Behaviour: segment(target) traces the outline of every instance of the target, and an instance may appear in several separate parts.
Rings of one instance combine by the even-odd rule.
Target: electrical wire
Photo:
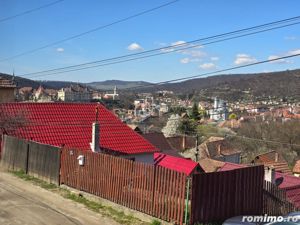
[[[53,42],[47,44],[18,54],[2,59],[0,61],[1,62],[21,57],[22,56],[30,54],[46,48],[60,44],[70,40],[72,40],[86,35],[112,26],[132,19],[143,15],[152,12],[180,1],[181,0],[174,0],[163,4],[150,9],[148,9],[130,16],[123,18],[107,24],[99,26],[89,30],[82,32],[66,38]]]
[[[40,6],[39,7],[27,10],[14,15],[3,18],[1,19],[0,17],[0,23],[3,22],[13,19],[14,19],[21,16],[32,13],[33,12],[49,7],[62,2],[65,0],[56,0],[58,1],[51,2],[47,4]]]
[[[103,66],[106,66],[121,63],[142,59],[176,52],[198,47],[200,46],[204,46],[221,42],[243,37],[260,33],[282,28],[290,26],[299,24],[300,22],[294,22],[294,20],[300,20],[300,16],[287,19],[273,22],[248,28],[238,30],[221,34],[186,42],[184,43],[177,44],[136,53],[124,55],[106,59],[89,62],[75,65],[57,68],[46,70],[30,73],[19,75],[22,77],[34,78],[35,77],[40,77],[57,74],[87,69]],[[292,22],[294,23],[289,24],[279,25],[288,22]],[[264,28],[263,30],[255,31],[255,30]],[[276,25],[275,27],[268,28],[268,27]],[[237,35],[241,33],[245,33],[246,34]],[[201,45],[196,43],[202,42]],[[154,53],[149,55],[144,54]],[[209,41],[207,42],[203,42],[204,41]]]

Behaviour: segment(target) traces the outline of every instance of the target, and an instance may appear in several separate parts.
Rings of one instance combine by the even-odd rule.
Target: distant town
[[[25,1],[1,1],[0,20],[0,225],[41,225],[172,225],[300,225],[300,32],[300,1],[199,1],[193,0],[137,1],[106,1],[29,0]]]

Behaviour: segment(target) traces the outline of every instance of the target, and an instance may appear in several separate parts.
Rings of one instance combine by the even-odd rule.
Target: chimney
[[[278,162],[279,158],[279,155],[276,151],[275,153],[275,162]]]
[[[217,148],[218,155],[221,155],[221,144],[219,144],[218,143]]]
[[[265,181],[267,181],[273,183],[275,182],[275,170],[273,166],[268,167],[267,165],[265,168]]]
[[[186,146],[186,136],[184,133],[182,141],[182,149],[185,150]]]
[[[96,120],[92,125],[92,139],[91,148],[93,152],[99,152],[100,150],[99,142],[100,138],[99,125],[98,118],[99,108],[97,105],[96,110]]]

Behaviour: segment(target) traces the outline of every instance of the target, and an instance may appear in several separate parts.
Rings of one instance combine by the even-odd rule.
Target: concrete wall
[[[6,88],[0,87],[0,103],[13,102],[15,102],[15,88]]]

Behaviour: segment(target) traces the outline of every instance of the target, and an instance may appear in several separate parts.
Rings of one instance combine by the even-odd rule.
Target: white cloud
[[[186,49],[184,50],[180,50],[179,52],[185,55],[192,56],[190,57],[198,58],[205,57],[207,54],[204,52],[200,50],[190,49]]]
[[[188,57],[182,59],[179,61],[183,64],[186,64],[190,62],[190,58],[186,58]]]
[[[177,41],[170,44],[173,46],[177,46],[178,45],[183,46],[187,43],[184,41]]]
[[[131,51],[143,50],[143,49],[140,45],[136,43],[133,43],[131,44],[126,48]]]
[[[278,59],[278,60],[274,61],[272,61],[269,63],[280,64],[290,63],[290,61],[285,59],[279,59],[277,58],[280,58],[281,57],[276,55],[272,55],[268,57],[268,60],[273,60]]]
[[[219,57],[211,57],[210,59],[213,61],[218,61],[219,59]]]
[[[297,39],[297,37],[295,36],[288,36],[284,37],[285,40],[289,40],[292,41]]]
[[[58,52],[64,52],[64,48],[60,48],[62,47],[58,48],[55,50]]]
[[[216,65],[213,63],[205,63],[198,66],[202,69],[203,69],[207,70],[216,68]]]
[[[258,61],[253,57],[247,54],[238,54],[237,53],[236,58],[234,62],[234,64],[238,65],[247,64],[254,63]]]
[[[292,50],[288,52],[288,55],[300,54],[300,49],[294,49],[296,50]]]
[[[171,43],[169,46],[168,48],[168,46],[160,50],[163,52],[171,52],[176,50],[176,48],[185,47],[187,46],[185,41],[178,41]],[[166,45],[165,42],[164,45]]]
[[[184,58],[183,58],[179,61],[183,64],[185,64],[195,62],[199,62],[203,60],[199,58],[192,58],[186,57]]]

